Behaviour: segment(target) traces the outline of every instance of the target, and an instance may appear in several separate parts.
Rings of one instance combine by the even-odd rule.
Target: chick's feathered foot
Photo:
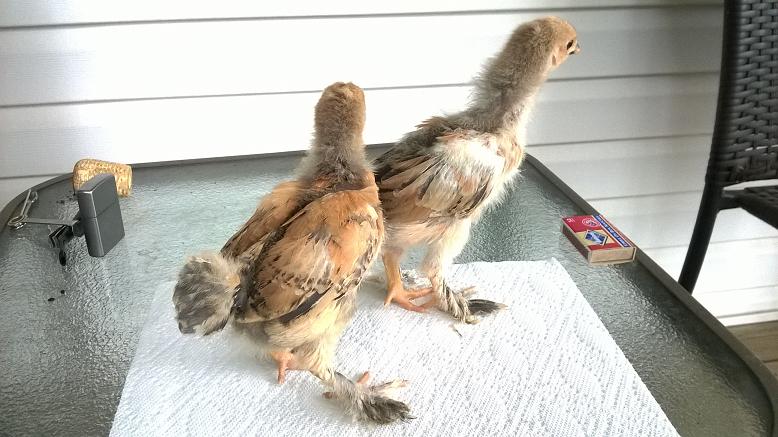
[[[367,371],[355,382],[336,372],[335,372],[328,378],[333,390],[323,393],[325,397],[341,403],[355,419],[368,421],[379,424],[386,424],[398,421],[406,421],[416,418],[410,415],[410,410],[407,404],[390,397],[391,393],[398,388],[406,387],[408,382],[399,379],[376,385],[367,385],[370,375]]]
[[[469,287],[457,292],[452,289],[445,281],[440,281],[440,285],[437,288],[434,300],[435,303],[440,310],[449,314],[456,319],[462,322],[470,324],[478,323],[481,320],[475,316],[482,315],[486,315],[508,307],[503,304],[484,299],[469,299],[475,292],[475,287]]]
[[[387,277],[387,295],[385,299],[385,307],[393,302],[402,308],[411,311],[422,312],[426,312],[426,308],[413,303],[412,300],[429,295],[435,290],[431,287],[427,287],[409,290],[405,287],[400,270],[399,260],[400,256],[396,251],[387,250],[383,255],[384,266]]]

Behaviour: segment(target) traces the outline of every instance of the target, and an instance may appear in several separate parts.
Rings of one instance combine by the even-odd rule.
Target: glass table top
[[[126,236],[105,258],[88,257],[84,238],[71,240],[66,247],[68,265],[62,268],[48,242],[48,227],[28,224],[19,230],[0,227],[0,428],[0,435],[107,435],[156,285],[174,279],[186,256],[204,249],[217,249],[251,215],[259,198],[280,181],[289,178],[300,156],[286,155],[175,164],[134,168],[132,196],[121,200]],[[457,262],[559,259],[681,435],[686,436],[732,436],[775,435],[776,381],[728,332],[641,252],[635,263],[602,267],[590,266],[560,232],[561,217],[593,211],[537,161],[528,159],[517,182],[500,206],[488,212],[473,230],[473,235]],[[39,199],[30,212],[30,216],[70,218],[78,211],[69,179],[61,179],[38,189]]]

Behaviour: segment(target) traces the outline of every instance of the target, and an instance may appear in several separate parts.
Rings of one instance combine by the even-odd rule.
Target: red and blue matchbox
[[[601,215],[587,215],[585,216],[575,216],[563,218],[562,231],[586,258],[590,264],[614,264],[632,261],[635,257],[636,249],[635,245],[614,226]]]

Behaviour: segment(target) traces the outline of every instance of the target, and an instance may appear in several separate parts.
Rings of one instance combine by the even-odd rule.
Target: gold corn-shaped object
[[[130,195],[132,184],[132,170],[129,165],[104,161],[93,159],[81,159],[74,166],[72,179],[74,189],[78,189],[87,181],[96,175],[106,173],[113,174],[116,180],[116,184],[117,194],[122,197],[126,197]]]

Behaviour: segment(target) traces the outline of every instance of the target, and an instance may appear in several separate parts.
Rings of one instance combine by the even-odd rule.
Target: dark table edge
[[[773,413],[772,436],[778,437],[778,427],[776,427],[776,417],[778,417],[778,381],[772,373],[755,355],[706,309],[684,288],[638,247],[636,260],[641,264],[657,279],[686,307],[702,322],[718,336],[722,339],[727,346],[739,357],[759,380],[772,406]],[[550,181],[587,214],[600,214],[597,210],[575,192],[563,181],[535,158],[527,154],[525,160]]]
[[[726,345],[741,359],[760,382],[771,404],[773,412],[772,437],[778,437],[778,428],[775,421],[778,416],[778,382],[767,367],[738,339],[679,284],[638,247],[636,260],[641,264],[705,325],[723,340]],[[526,154],[525,161],[537,170],[577,206],[588,214],[600,214],[593,207],[550,170],[531,155]],[[231,161],[269,157],[279,157],[293,155],[300,155],[305,152],[281,152],[283,153],[247,155],[231,157],[210,158],[133,164],[132,168],[142,168]],[[8,221],[25,199],[26,190],[14,198],[0,210],[0,226],[5,227]],[[72,177],[72,174],[68,173],[53,178],[31,187],[33,191],[39,190]],[[370,145],[371,149],[390,146],[388,144]]]

